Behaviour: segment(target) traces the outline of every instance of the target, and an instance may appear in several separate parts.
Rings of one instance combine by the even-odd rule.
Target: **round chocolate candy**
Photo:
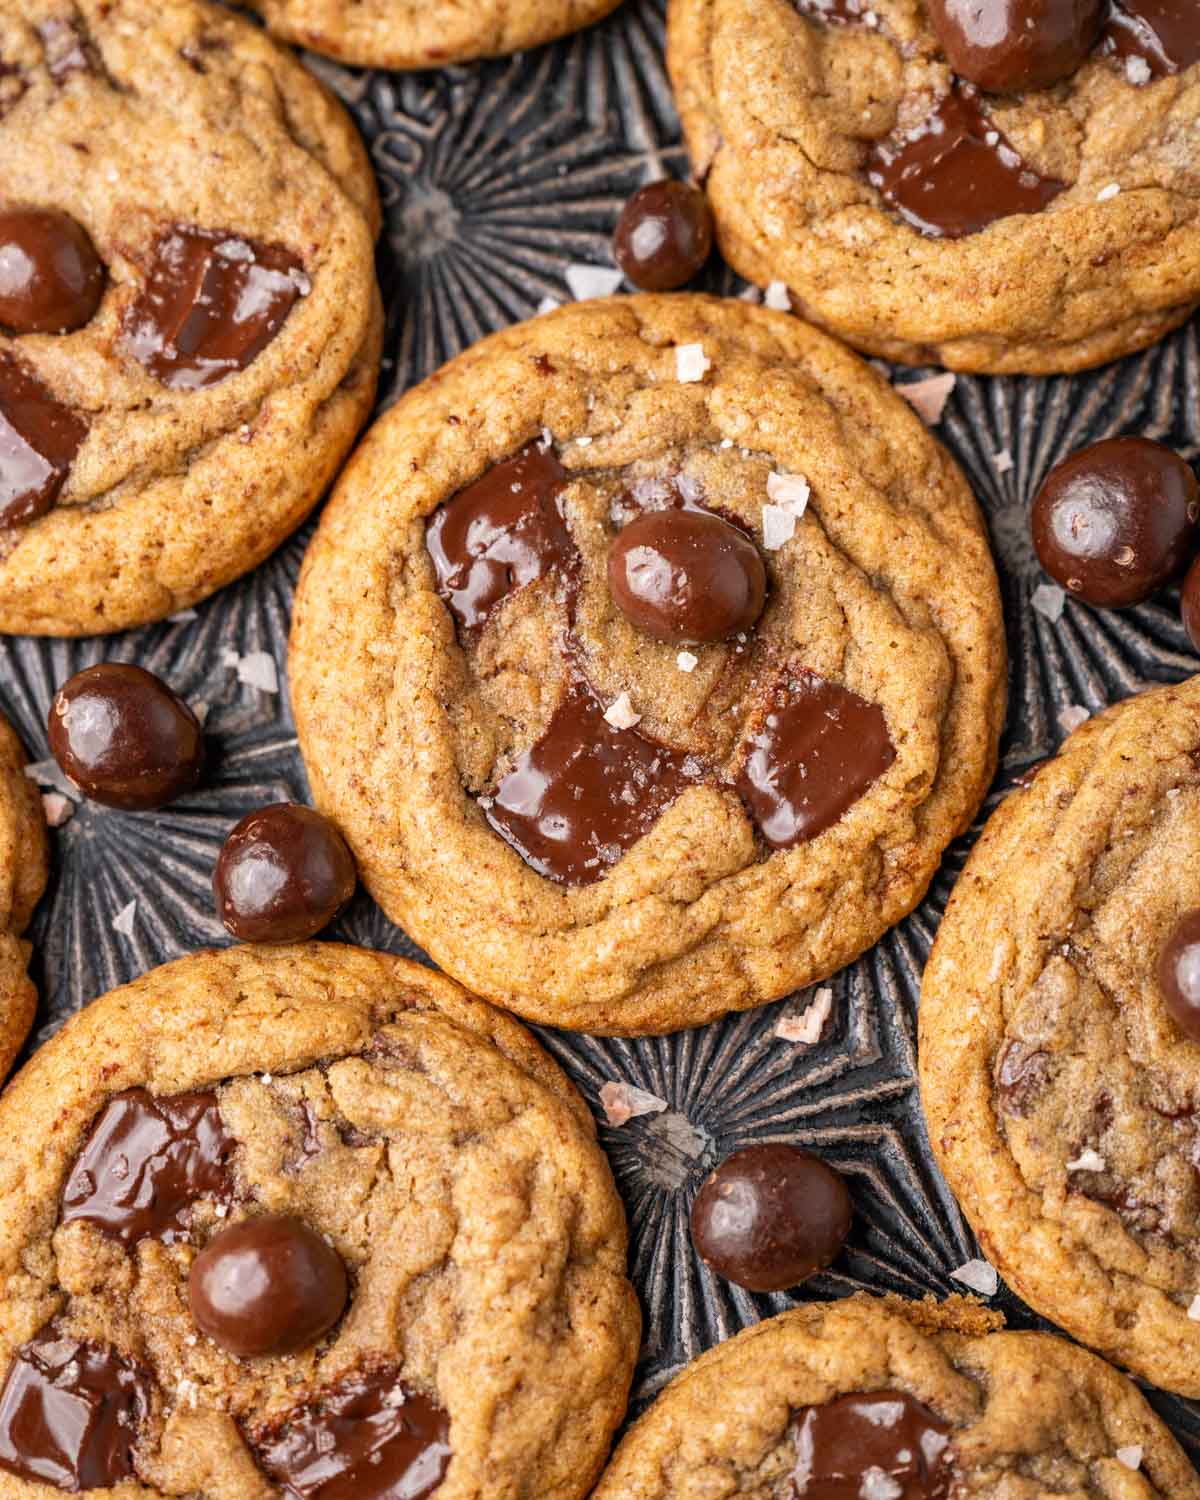
[[[1141,437],[1123,437],[1099,441],[1070,456],[1050,472],[1034,500],[1031,537],[1041,564],[1052,577],[1075,596],[1098,606],[1123,606],[1142,602],[1182,567],[1194,540],[1200,509],[1200,488],[1191,467],[1171,449]]]
[[[266,943],[289,943],[308,939],[329,923],[353,896],[357,878],[354,860],[343,838],[328,820],[310,808],[284,802],[248,814],[232,829],[220,853],[214,875],[214,892],[218,914],[227,929],[239,940]]]
[[[717,641],[752,628],[763,610],[766,590],[766,571],[757,547],[743,532],[714,514],[701,511],[673,509],[645,512],[623,528],[609,547],[607,569],[610,592],[618,608],[635,626],[657,639],[673,643]]]
[[[791,1287],[831,1263],[839,1252],[850,1229],[852,1213],[849,1195],[841,1176],[813,1155],[786,1143],[770,1143],[746,1147],[730,1155],[703,1183],[691,1211],[692,1239],[701,1257],[721,1276],[752,1291],[774,1291]]]
[[[634,286],[647,291],[676,290],[694,277],[708,259],[713,245],[713,220],[705,193],[690,183],[667,178],[642,187],[629,198],[620,215],[613,238],[613,251],[617,264]]]
[[[195,1324],[221,1347],[238,1356],[278,1355],[292,1353],[312,1345],[336,1323],[346,1304],[348,1289],[346,1271],[340,1256],[325,1240],[298,1218],[273,1215],[244,1220],[219,1232],[194,1260],[189,1275],[189,1303]]]
[[[88,799],[127,810],[147,810],[162,807],[197,785],[203,766],[204,754],[202,728],[188,705],[162,680],[138,666],[107,661],[88,668],[69,679],[59,690],[49,711],[48,728],[51,751],[63,771]]]
[[[1200,910],[1192,910],[1184,915],[1173,928],[1160,954],[1158,973],[1159,984],[1168,1010],[1179,1029],[1190,1039],[1200,1041]]]
[[[1091,52],[1108,9],[1107,0],[928,0],[929,18],[954,73],[985,90],[997,93],[1012,93],[1045,88],[1072,75]]]
[[[106,272],[84,228],[64,212],[25,207],[0,209],[0,327],[12,335],[39,333],[61,334],[83,327],[94,316],[104,289]]]

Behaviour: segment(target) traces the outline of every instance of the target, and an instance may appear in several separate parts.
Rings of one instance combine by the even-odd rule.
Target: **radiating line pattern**
[[[1021,770],[1052,753],[1065,736],[1064,710],[1094,711],[1149,682],[1180,679],[1195,669],[1172,595],[1132,611],[1101,613],[1067,599],[1057,621],[1032,604],[1042,577],[1028,541],[1029,500],[1050,465],[1087,440],[1130,429],[1165,439],[1192,458],[1200,452],[1200,344],[1194,323],[1151,351],[1075,379],[958,379],[939,431],[964,465],[985,509],[1000,566],[1012,658],[1011,705],[997,786],[974,829],[951,849],[922,907],[833,982],[834,1007],[825,1038],[812,1048],[779,1040],[774,1027],[811,997],[800,996],[687,1033],[636,1042],[539,1032],[596,1111],[603,1143],[630,1211],[633,1270],[648,1316],[636,1394],[639,1407],[694,1354],[796,1298],[750,1295],[714,1277],[693,1255],[686,1219],[694,1189],[712,1163],[737,1145],[778,1138],[810,1146],[846,1171],[857,1214],[848,1252],[797,1294],[805,1299],[872,1287],[917,1296],[956,1289],[950,1273],[978,1251],[930,1157],[914,1081],[918,978],[948,896],[983,817]],[[630,0],[606,22],[577,38],[514,59],[422,75],[371,74],[309,60],[359,117],[379,176],[387,216],[379,263],[391,319],[383,404],[477,338],[533,313],[543,299],[568,300],[567,267],[608,264],[607,242],[624,196],[648,177],[685,168],[661,58],[664,0]],[[255,573],[181,619],[98,643],[0,642],[0,702],[40,762],[48,756],[44,724],[54,687],[77,668],[104,657],[136,661],[164,675],[191,702],[205,706],[212,764],[202,789],[161,814],[121,814],[81,803],[54,836],[54,878],[34,924],[35,972],[43,998],[35,1046],[86,1000],[164,960],[225,939],[212,911],[211,871],[221,840],[237,817],[267,801],[307,795],[286,693],[286,642],[290,603],[309,526]],[[419,951],[361,892],[332,935],[420,957]],[[667,1108],[614,1129],[603,1122],[599,1089],[610,1080],[631,1082],[664,1100]],[[1153,1395],[1178,1432],[1200,1453],[1200,1407]],[[239,663],[263,651],[279,666],[278,693],[240,677]],[[704,284],[735,295],[746,288],[717,265]],[[997,1302],[1018,1325],[1038,1322],[1003,1289]]]

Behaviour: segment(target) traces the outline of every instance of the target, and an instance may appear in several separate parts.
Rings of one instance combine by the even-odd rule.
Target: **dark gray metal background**
[[[692,1254],[686,1212],[702,1172],[728,1150],[753,1140],[781,1138],[809,1145],[847,1173],[856,1205],[855,1231],[836,1268],[801,1289],[804,1299],[878,1288],[911,1295],[955,1290],[948,1273],[978,1251],[930,1158],[915,1083],[915,1015],[921,967],[969,839],[954,848],[923,907],[834,982],[834,1022],[818,1047],[795,1047],[772,1036],[786,1002],[671,1038],[629,1042],[541,1032],[594,1107],[603,1081],[624,1078],[669,1100],[669,1112],[601,1130],[631,1216],[634,1274],[648,1317],[636,1395],[642,1403],[691,1356],[795,1298],[751,1295],[714,1278]],[[607,241],[623,198],[644,180],[685,167],[662,61],[664,0],[631,0],[604,24],[574,39],[506,61],[417,75],[358,72],[311,60],[353,110],[371,146],[388,216],[379,265],[391,323],[383,389],[394,395],[483,334],[532,314],[543,298],[570,299],[563,275],[569,264],[609,265]],[[254,574],[199,607],[194,618],[88,642],[0,641],[0,703],[39,760],[47,756],[44,721],[55,685],[96,659],[133,660],[165,676],[189,701],[207,703],[214,765],[202,791],[159,814],[124,815],[83,803],[55,837],[53,881],[32,927],[42,1001],[34,1047],[85,1001],[162,961],[227,938],[213,917],[209,876],[221,841],[236,818],[271,799],[307,796],[284,681],[289,602],[311,524]],[[1028,542],[1027,503],[1048,466],[1084,441],[1129,430],[1168,440],[1193,459],[1200,448],[1200,350],[1195,323],[1150,352],[1076,379],[959,379],[940,432],[965,466],[989,518],[1002,575],[1012,661],[1012,698],[999,788],[1062,742],[1061,710],[1075,704],[1092,711],[1153,681],[1178,680],[1197,668],[1177,619],[1176,596],[1124,613],[1099,613],[1069,601],[1057,624],[1030,607],[1040,576]],[[361,893],[333,936],[411,954],[413,946]],[[226,657],[266,650],[280,667],[279,695],[242,684]],[[1152,1395],[1194,1454],[1200,1454],[1200,1405]],[[1020,1325],[1036,1321],[1004,1291],[997,1302]],[[113,917],[136,899],[131,936],[113,929]],[[714,267],[710,289],[735,292],[742,284]],[[1000,474],[992,456],[1008,451],[1014,467]]]

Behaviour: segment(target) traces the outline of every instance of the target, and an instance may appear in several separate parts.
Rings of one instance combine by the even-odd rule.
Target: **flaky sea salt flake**
[[[1121,192],[1121,188],[1119,183],[1114,182],[1107,185],[1096,195],[1096,202],[1103,202],[1110,201],[1118,196]]]
[[[678,345],[675,350],[676,366],[676,378],[681,383],[694,383],[700,381],[711,367],[711,361],[706,357],[702,344]]]
[[[1069,704],[1060,710],[1057,716],[1059,724],[1065,733],[1070,734],[1082,726],[1091,717],[1087,709],[1077,704]]]
[[[1033,592],[1031,598],[1032,607],[1052,623],[1057,623],[1062,616],[1066,597],[1065,591],[1056,585],[1042,583]]]
[[[112,920],[111,925],[113,930],[125,937],[132,938],[134,929],[137,905],[137,899],[133,898],[123,907]]]
[[[686,673],[691,673],[699,663],[699,658],[689,651],[684,650],[677,654],[676,662],[678,669]]]
[[[947,402],[956,385],[956,376],[950,371],[916,381],[894,386],[895,390],[910,404],[927,425],[936,425],[941,421]]]
[[[556,310],[562,305],[557,299],[547,296],[541,299],[538,304],[536,309],[537,315],[543,315]]]
[[[266,651],[256,651],[239,658],[237,662],[237,674],[240,682],[271,694],[277,694],[279,690],[278,670],[274,658]]]
[[[628,692],[622,692],[612,704],[605,710],[604,717],[609,724],[618,729],[630,729],[640,722],[642,716],[634,711]]]
[[[762,509],[763,545],[766,550],[778,550],[795,535],[797,517],[794,511],[774,504],[767,504]]]
[[[642,1115],[660,1113],[666,1110],[667,1102],[654,1094],[625,1082],[609,1081],[602,1086],[599,1093],[600,1103],[609,1124],[619,1128],[630,1119]]]
[[[1193,1298],[1188,1308],[1187,1315],[1192,1321],[1200,1321],[1200,1292]]]
[[[1107,1167],[1106,1159],[1091,1147],[1083,1149],[1077,1158],[1067,1163],[1067,1171],[1075,1171],[1104,1172]]]
[[[1004,474],[1010,472],[1014,466],[1014,462],[1011,452],[1007,449],[1001,449],[992,456],[993,467],[998,474]]]
[[[781,281],[771,281],[766,290],[763,299],[766,308],[786,312],[791,312],[791,302],[789,290],[785,282]]]
[[[1144,1448],[1140,1445],[1128,1445],[1115,1450],[1115,1458],[1125,1467],[1135,1471],[1140,1468],[1144,1454]]]
[[[575,300],[586,300],[609,296],[616,292],[623,280],[623,274],[619,269],[602,267],[582,263],[568,265],[565,274],[566,282]]]
[[[951,1278],[960,1282],[981,1296],[990,1297],[995,1295],[999,1286],[998,1272],[985,1260],[976,1258],[969,1261],[950,1273]]]
[[[74,815],[75,809],[73,802],[65,796],[57,792],[42,793],[43,807],[47,824],[52,828],[60,827],[64,824]]]
[[[790,512],[798,518],[804,514],[810,497],[811,491],[808,481],[802,475],[771,473],[767,477],[767,491],[769,499],[777,506]]]
[[[904,1488],[896,1479],[877,1466],[870,1466],[863,1472],[859,1493],[861,1500],[900,1500],[904,1493]]]
[[[831,1013],[833,1000],[833,990],[827,986],[818,989],[809,1005],[799,1015],[780,1018],[774,1030],[774,1035],[784,1041],[813,1045],[820,1041],[824,1027]]]
[[[1136,56],[1128,56],[1125,62],[1125,71],[1128,81],[1135,86],[1142,86],[1150,82],[1153,75],[1149,62],[1144,57]]]

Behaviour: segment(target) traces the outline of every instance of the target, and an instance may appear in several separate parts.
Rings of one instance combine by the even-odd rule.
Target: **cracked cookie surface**
[[[996,1331],[1000,1317],[964,1299],[919,1303],[859,1296],[840,1303],[813,1303],[766,1320],[701,1356],[672,1382],[622,1440],[593,1500],[695,1500],[711,1496],[764,1500],[795,1500],[809,1492],[803,1475],[820,1473],[825,1458],[845,1477],[825,1491],[815,1482],[811,1493],[1033,1500],[1052,1495],[1084,1500],[1196,1500],[1200,1482],[1180,1447],[1132,1383],[1098,1358],[1052,1335]],[[903,1450],[894,1469],[862,1468],[863,1430],[839,1450],[829,1405],[858,1393],[919,1402],[936,1457],[924,1484]],[[817,1416],[815,1453],[800,1456],[805,1411]]]
[[[546,43],[591,24],[614,10],[621,0],[355,0],[249,0],[276,35],[292,43],[361,66],[399,69],[436,67],[480,58],[502,56]]]
[[[26,971],[29,947],[19,939],[45,886],[48,867],[47,839],[41,800],[35,785],[23,774],[27,756],[10,726],[0,716],[0,1083],[5,1077],[31,1026],[37,997]]]
[[[863,171],[871,144],[920,128],[953,81],[921,0],[880,0],[869,7],[872,24],[827,24],[811,19],[816,7],[787,0],[670,0],[668,61],[694,169],[706,182],[724,257],[757,284],[786,281],[798,310],[863,350],[905,362],[992,373],[1050,373],[1085,368],[1146,346],[1186,319],[1200,297],[1200,186],[1189,147],[1200,119],[1200,65],[1135,83],[1126,69],[1097,50],[1072,77],[1046,90],[986,98],[983,111],[1029,168],[1063,188],[1043,212],[1009,215],[964,238],[928,238],[889,209]],[[860,13],[868,8],[852,2],[832,9]]]
[[[1200,1049],[1173,1021],[1157,975],[1159,954],[1181,914],[1200,905],[1200,677],[1178,686],[1152,689],[1110,709],[1075,732],[1026,789],[1012,793],[990,819],[955,888],[926,972],[920,1008],[920,1078],[932,1146],[988,1257],[1027,1302],[1079,1339],[1162,1387],[1200,1397],[1200,1326],[1189,1313],[1200,1290],[1196,1109]]]
[[[0,413],[21,432],[21,468],[0,478],[0,631],[55,635],[100,633],[154,620],[202,598],[260,562],[303,519],[329,482],[373,402],[382,323],[372,259],[379,208],[366,155],[344,111],[297,62],[246,21],[202,0],[20,0],[0,11],[0,153],[4,161],[4,203],[65,213],[88,237],[103,268],[104,292],[94,315],[63,333],[0,328]],[[47,477],[47,485],[21,496],[21,471]]]
[[[308,553],[297,598],[288,668],[300,742],[319,807],[339,824],[377,901],[449,971],[477,992],[532,1019],[598,1032],[659,1033],[778,997],[842,967],[917,904],[948,842],[971,818],[990,777],[1004,704],[1004,641],[995,579],[980,516],[960,472],[907,406],[859,359],[799,321],[740,303],[683,295],[618,299],[568,308],[487,339],[409,394],[373,428],[342,480]],[[685,504],[719,511],[762,555],[768,603],[755,629],[686,650],[647,635],[615,605],[605,573],[610,544],[633,514]],[[765,810],[775,793],[769,726],[784,692],[837,699],[831,719],[865,723],[869,765],[845,736],[846,775],[813,827],[777,830]],[[577,866],[565,869],[551,818],[530,838],[519,789],[561,772],[543,752],[567,731],[628,758],[606,784],[614,810]],[[447,502],[535,482],[540,472],[560,504],[501,537],[533,549],[511,571],[491,564],[447,592]]]
[[[21,1443],[38,1429],[11,1423],[19,1380],[36,1389],[37,1364],[77,1350],[64,1387],[96,1370],[119,1368],[139,1383],[136,1416],[115,1456],[93,1431],[70,1458],[78,1473],[99,1462],[121,1495],[247,1500],[327,1491],[270,1482],[289,1462],[288,1443],[354,1382],[383,1372],[394,1395],[382,1405],[437,1416],[448,1456],[438,1500],[528,1495],[574,1500],[588,1491],[622,1415],[638,1343],[639,1312],[625,1273],[625,1218],[585,1104],[524,1029],[428,969],[395,958],[327,943],[205,952],[167,965],[92,1003],[15,1078],[0,1107],[0,1420],[0,1495],[7,1500],[59,1492],[22,1470]],[[265,1215],[293,1215],[324,1238],[346,1265],[351,1291],[342,1320],[313,1346],[293,1354],[239,1359],[199,1332],[188,1310],[188,1267],[219,1230]],[[135,1131],[110,1128],[114,1118],[145,1129],[158,1154],[148,1157]],[[372,1495],[370,1460],[349,1492]],[[341,1428],[330,1463],[355,1436],[351,1422]],[[156,1111],[174,1122],[168,1145]]]

